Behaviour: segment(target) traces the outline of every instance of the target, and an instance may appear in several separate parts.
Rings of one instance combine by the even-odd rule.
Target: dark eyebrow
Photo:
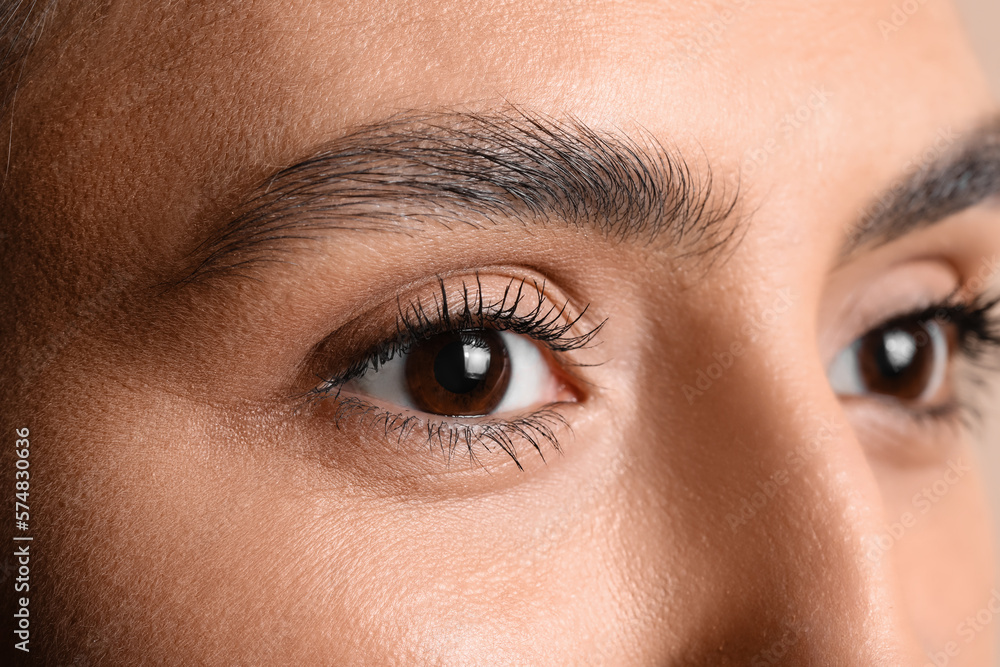
[[[338,230],[369,231],[412,234],[428,224],[481,227],[508,223],[576,226],[598,231],[607,240],[651,243],[665,235],[679,256],[712,254],[734,236],[738,224],[725,224],[735,210],[739,193],[715,186],[709,167],[696,171],[675,151],[669,151],[645,132],[639,142],[620,132],[599,132],[576,120],[557,120],[516,109],[490,115],[465,113],[403,114],[356,130],[319,148],[310,156],[277,172],[249,194],[223,229],[200,244],[192,254],[184,282],[222,273],[248,276],[263,263],[285,260],[309,241]]]
[[[30,54],[56,9],[56,0],[0,0],[0,111],[7,112],[12,103],[15,92],[20,82],[26,79],[32,67],[29,67]]]
[[[845,260],[863,248],[881,246],[909,233],[940,222],[953,215],[1000,195],[1000,114],[985,122],[964,137],[953,134],[949,128],[941,131],[934,146],[929,147],[923,158],[900,180],[886,189],[868,205],[851,229],[846,242],[841,249],[841,260]]]

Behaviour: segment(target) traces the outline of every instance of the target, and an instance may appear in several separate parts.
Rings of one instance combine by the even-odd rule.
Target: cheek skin
[[[380,499],[362,490],[331,487],[316,476],[313,462],[269,451],[267,442],[293,443],[298,434],[266,420],[232,430],[216,425],[229,420],[211,409],[164,393],[143,398],[101,382],[74,390],[92,400],[98,417],[68,423],[63,412],[37,415],[45,426],[33,432],[39,442],[61,442],[72,472],[44,458],[36,473],[44,485],[39,515],[50,517],[41,537],[53,562],[72,562],[76,587],[69,592],[46,584],[38,600],[60,600],[59,605],[40,604],[41,621],[53,644],[62,642],[64,660],[79,653],[135,664],[156,655],[169,655],[180,664],[286,664],[349,663],[411,664],[444,659],[448,664],[529,662],[549,665],[578,652],[582,628],[594,646],[614,655],[634,630],[612,612],[621,601],[611,594],[603,575],[609,564],[634,557],[617,548],[615,504],[606,487],[618,482],[613,467],[570,471],[586,493],[564,498],[565,479],[553,481],[551,492],[528,492],[479,501],[429,504]],[[83,609],[102,631],[84,635],[67,622]],[[579,595],[604,612],[597,616],[575,605]],[[146,617],[155,609],[156,624],[136,627],[133,619]],[[80,550],[76,531],[91,536],[91,548]],[[583,551],[592,556],[582,562],[573,556]],[[94,442],[102,443],[101,456],[94,456]]]
[[[350,662],[352,656],[338,653],[336,646],[364,644],[330,600],[378,599],[376,591],[386,589],[377,577],[332,578],[325,565],[330,561],[348,566],[360,558],[357,544],[374,543],[362,528],[381,512],[376,504],[369,504],[366,522],[328,521],[329,517],[349,518],[289,481],[301,476],[296,468],[272,457],[248,455],[248,447],[266,447],[260,436],[264,429],[235,431],[213,425],[227,420],[211,409],[167,395],[137,396],[106,386],[90,395],[104,410],[86,423],[66,424],[64,413],[55,421],[71,429],[39,428],[39,440],[63,443],[75,469],[61,479],[59,466],[41,465],[37,474],[53,500],[39,510],[54,520],[41,528],[53,561],[74,563],[74,579],[88,581],[66,593],[52,583],[37,594],[39,601],[61,599],[59,605],[43,603],[40,620],[51,651],[65,661],[80,653],[117,662],[140,664],[154,656],[169,656],[179,664],[267,663],[271,664]],[[84,634],[68,623],[82,613],[101,631]],[[89,536],[92,548],[81,550],[69,525]],[[155,609],[156,623],[135,626],[134,618],[149,618]],[[64,508],[55,499],[60,481],[63,485]],[[335,527],[353,525],[349,536]],[[102,443],[99,457],[89,443]],[[378,560],[377,552],[364,555]]]
[[[984,626],[967,621],[991,602],[995,588],[983,584],[993,580],[992,527],[978,470],[977,452],[964,447],[951,461],[957,464],[908,476],[901,481],[898,474],[886,478],[895,480],[886,492],[886,526],[875,545],[879,550],[873,555],[892,559],[904,584],[904,598],[929,650],[941,651],[951,642],[962,651],[952,664],[967,665],[986,665],[993,653],[994,632],[989,623]]]

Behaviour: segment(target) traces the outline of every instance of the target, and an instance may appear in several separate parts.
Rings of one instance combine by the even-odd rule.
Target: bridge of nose
[[[687,551],[686,577],[672,579],[667,604],[684,604],[687,632],[673,635],[695,638],[687,654],[711,660],[760,657],[763,664],[833,664],[908,664],[923,655],[901,612],[901,600],[891,559],[865,559],[865,548],[885,524],[880,491],[865,454],[830,391],[812,345],[790,333],[747,347],[732,362],[705,343],[696,367],[714,381],[686,404],[683,419],[660,410],[659,438],[647,449],[633,454],[650,459],[647,471],[648,493],[670,508],[670,528],[663,537],[663,549]],[[677,393],[675,378],[664,391]]]

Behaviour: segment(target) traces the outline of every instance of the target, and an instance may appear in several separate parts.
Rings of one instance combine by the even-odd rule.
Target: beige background
[[[1000,0],[956,0],[959,8],[965,18],[973,44],[985,65],[991,77],[994,92],[1000,99]]]
[[[1000,100],[1000,0],[955,0],[966,21],[967,28],[974,47],[987,70],[995,96]],[[993,504],[995,532],[1000,538],[1000,408],[994,407],[983,412],[990,413],[988,419],[991,422],[985,430],[981,452],[987,469],[987,487]],[[1000,386],[990,396],[990,405],[1000,407]],[[1000,549],[998,549],[998,573],[1000,573]],[[1000,667],[1000,654],[994,664]]]

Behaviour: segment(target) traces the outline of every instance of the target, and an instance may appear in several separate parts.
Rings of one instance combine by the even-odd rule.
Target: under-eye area
[[[943,263],[924,260],[884,270],[884,276],[870,287],[860,305],[856,305],[857,318],[847,328],[849,340],[833,357],[826,370],[831,389],[837,394],[860,440],[868,445],[871,453],[885,454],[898,463],[905,461],[939,462],[954,452],[967,434],[977,433],[982,424],[983,409],[989,409],[996,397],[990,385],[1000,366],[1000,299],[977,284],[978,292]],[[930,287],[932,275],[940,278],[937,288]]]

